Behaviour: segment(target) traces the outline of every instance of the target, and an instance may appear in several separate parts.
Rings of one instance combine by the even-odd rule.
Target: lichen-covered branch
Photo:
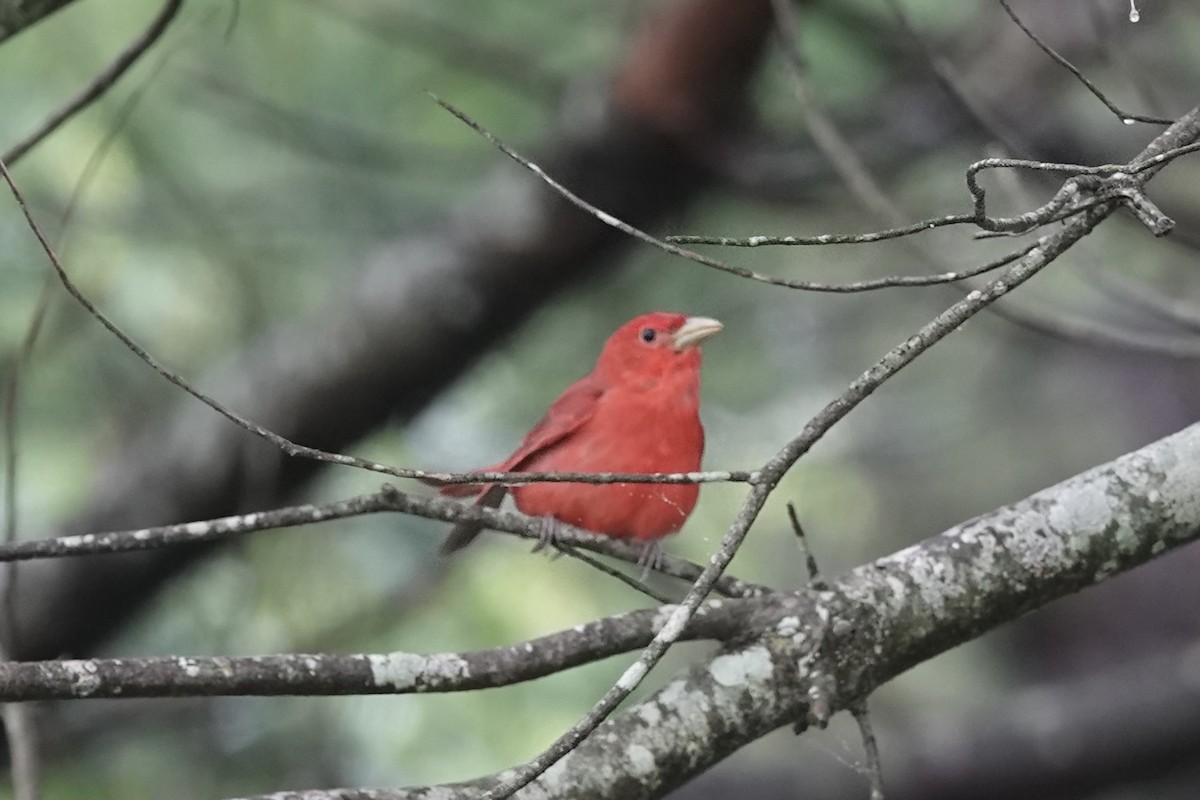
[[[856,570],[831,583],[829,590],[776,595],[748,621],[749,641],[697,666],[644,701],[614,716],[553,768],[519,793],[520,798],[648,798],[661,796],[740,747],[781,726],[807,720],[816,701],[834,711],[847,709],[885,682],[918,663],[1057,598],[1096,583],[1200,537],[1200,424]],[[433,796],[448,789],[485,790],[507,777],[502,773],[467,784],[403,789],[345,789],[278,793],[269,800],[395,800]]]
[[[673,605],[612,616],[525,642],[474,652],[429,654],[399,652],[380,654],[290,654],[244,657],[175,657],[69,660],[0,663],[0,702],[32,700],[132,697],[185,697],[223,695],[312,695],[391,694],[448,692],[497,687],[526,681],[643,647],[663,625]],[[736,601],[711,600],[702,607],[683,638],[727,640],[744,633],[753,618],[770,605],[766,598]]]

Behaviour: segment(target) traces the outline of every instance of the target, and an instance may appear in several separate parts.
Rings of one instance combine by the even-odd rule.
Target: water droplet
[[[1135,124],[1136,120],[1132,118],[1126,117],[1121,120],[1127,125],[1131,125]]]
[[[1128,18],[1130,23],[1138,23],[1140,20],[1140,12],[1136,5],[1136,0],[1130,0],[1130,8]]]

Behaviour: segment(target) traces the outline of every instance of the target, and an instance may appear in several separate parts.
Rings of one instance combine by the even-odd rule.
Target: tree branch
[[[1,156],[0,160],[9,165],[14,164],[35,146],[68,120],[93,103],[109,89],[163,34],[182,6],[183,0],[167,0],[145,31],[115,58],[113,62],[99,73],[73,98],[53,113],[36,129],[11,147]]]
[[[516,511],[504,511],[439,497],[425,497],[402,492],[386,484],[380,491],[315,505],[307,504],[184,523],[131,530],[101,532],[0,543],[0,563],[105,554],[131,553],[177,546],[219,542],[251,533],[320,523],[377,513],[396,512],[445,522],[480,521],[490,528],[539,542],[544,533],[544,522]],[[586,531],[563,522],[556,533],[557,542],[569,547],[579,547],[629,563],[638,564],[643,550],[636,544]],[[663,552],[657,571],[665,575],[692,581],[700,574],[701,567],[687,560]],[[727,597],[748,597],[768,593],[769,588],[724,575],[715,588]]]
[[[397,652],[382,654],[291,654],[245,657],[174,657],[0,663],[0,702],[29,700],[134,697],[157,697],[388,694],[453,692],[513,685],[643,647],[667,620],[671,606],[619,614],[525,642],[486,650],[458,653],[424,654]],[[739,601],[710,601],[702,606],[685,635],[685,639],[728,639],[745,633],[752,617],[771,603],[765,598]]]
[[[807,718],[812,688],[820,686],[833,711],[850,709],[874,689],[920,662],[1054,600],[1139,565],[1171,549],[1200,538],[1200,424],[858,569],[831,583],[827,591],[808,590],[770,598],[751,630],[764,631],[748,642],[702,663],[642,702],[614,716],[530,787],[531,798],[659,797],[747,743],[779,727]],[[353,797],[386,800],[434,796],[434,791],[491,789],[506,773],[450,786],[397,789],[340,789],[277,793],[258,800],[346,800]]]

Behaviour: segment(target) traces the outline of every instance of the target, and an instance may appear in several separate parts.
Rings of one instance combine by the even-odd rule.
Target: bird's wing
[[[483,529],[483,523],[468,521],[462,521],[455,524],[443,542],[439,551],[441,555],[448,555],[470,544]],[[498,507],[507,493],[508,487],[494,483],[484,490],[474,504],[494,508]]]
[[[481,470],[486,472],[518,470],[533,457],[567,437],[593,416],[597,401],[604,391],[599,381],[590,375],[569,386],[525,437],[515,451],[505,460]],[[487,484],[462,483],[439,485],[439,491],[443,496],[458,497],[468,497],[480,494]]]
[[[551,406],[541,420],[533,427],[510,457],[495,467],[496,471],[511,471],[521,469],[535,456],[558,443],[576,431],[593,416],[599,399],[604,393],[604,386],[594,376],[588,375],[570,386]]]
[[[590,375],[573,384],[555,401],[542,419],[534,426],[511,456],[485,471],[510,471],[519,469],[537,455],[566,438],[593,416],[598,401],[604,390],[600,382]],[[448,496],[466,496],[478,494],[474,504],[497,508],[508,491],[508,487],[496,484],[455,484],[441,487],[441,493]],[[454,526],[443,543],[440,552],[445,555],[467,546],[484,527],[478,522],[460,522]]]

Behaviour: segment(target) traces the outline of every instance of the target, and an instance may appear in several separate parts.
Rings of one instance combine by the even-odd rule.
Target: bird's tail
[[[459,483],[461,484],[443,484],[445,485],[431,484],[432,485],[437,485],[439,493],[445,496],[452,497],[467,497],[482,493],[483,485],[477,484]]]
[[[464,521],[455,524],[443,542],[439,551],[441,555],[448,555],[469,545],[484,528],[482,522]],[[498,507],[508,491],[508,487],[497,484],[489,484],[479,495],[474,504],[494,508]],[[439,491],[446,496],[466,496],[479,491],[478,485],[465,484],[443,485]]]
[[[475,495],[481,492],[485,485],[476,483],[463,483],[447,484],[433,478],[425,477],[419,477],[415,479],[424,485],[436,488],[441,495],[452,497],[466,497]]]

